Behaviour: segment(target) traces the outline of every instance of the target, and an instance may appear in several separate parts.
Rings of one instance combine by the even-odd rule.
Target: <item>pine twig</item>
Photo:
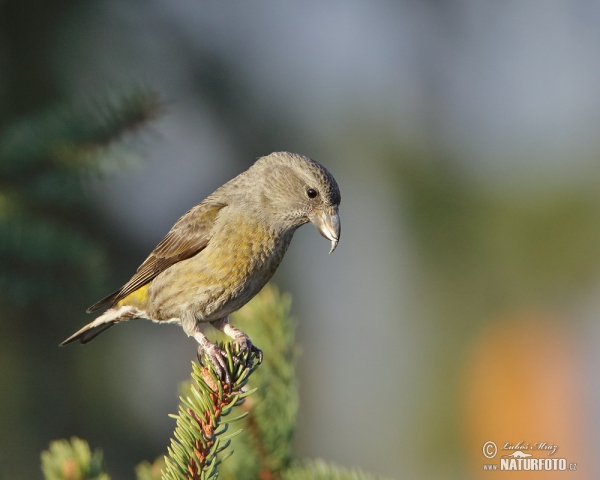
[[[295,362],[298,352],[295,336],[296,322],[290,317],[291,299],[289,295],[280,293],[274,284],[269,284],[241,310],[232,315],[232,323],[250,336],[255,344],[263,349],[264,359],[260,369],[253,375],[249,382],[249,387],[258,389],[256,393],[240,408],[249,414],[242,421],[243,432],[233,440],[232,446],[236,451],[236,456],[220,467],[220,476],[226,480],[246,480],[279,478],[282,472],[288,468],[293,459],[292,442],[296,426],[296,417],[298,406],[298,389],[295,372]]]
[[[204,480],[216,478],[218,474],[217,466],[234,452],[219,455],[229,446],[231,438],[241,431],[226,435],[230,423],[243,418],[245,413],[224,424],[223,419],[230,413],[234,406],[242,405],[246,396],[254,392],[242,390],[258,365],[253,355],[248,352],[239,352],[236,346],[228,343],[220,346],[226,353],[227,366],[231,379],[230,385],[220,379],[211,362],[204,358],[204,367],[193,361],[192,384],[189,395],[180,397],[181,402],[178,415],[172,415],[177,421],[175,432],[165,460],[166,466],[162,474],[163,480]]]

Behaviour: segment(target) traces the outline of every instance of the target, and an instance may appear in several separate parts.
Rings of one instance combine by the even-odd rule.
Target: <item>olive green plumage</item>
[[[332,244],[331,251],[336,247],[340,233],[339,213],[340,192],[334,177],[319,163],[303,156],[287,152],[277,152],[261,158],[247,170],[219,188],[203,201],[182,216],[123,287],[90,307],[88,313],[106,306],[110,307],[105,313],[64,341],[63,345],[78,339],[84,344],[115,323],[135,318],[145,318],[158,322],[180,323],[187,334],[195,336],[202,351],[213,350],[198,329],[198,323],[209,322],[248,348],[254,348],[244,334],[228,324],[228,316],[249,301],[269,280],[280,263],[296,229],[311,221]]]

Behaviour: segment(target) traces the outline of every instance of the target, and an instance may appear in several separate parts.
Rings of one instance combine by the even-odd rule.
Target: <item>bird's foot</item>
[[[245,366],[249,368],[252,366],[253,362],[252,360],[253,356],[258,362],[258,364],[262,363],[263,359],[263,354],[262,350],[257,347],[253,344],[248,336],[244,333],[238,330],[235,335],[233,341],[238,345],[240,352],[249,352],[248,358]]]
[[[262,363],[263,357],[263,352],[252,343],[250,339],[246,334],[229,323],[229,317],[210,323],[216,328],[220,330],[228,336],[233,339],[234,343],[239,346],[239,352],[249,352],[245,366],[247,368],[251,368],[254,363],[253,359],[257,360],[258,364]],[[236,364],[240,365],[242,362],[234,356]]]
[[[225,381],[229,386],[231,383],[231,378],[227,364],[226,358],[227,354],[215,344],[209,341],[203,336],[197,341],[199,342],[198,349],[198,359],[200,363],[206,366],[204,360],[206,357],[211,362],[220,379]]]

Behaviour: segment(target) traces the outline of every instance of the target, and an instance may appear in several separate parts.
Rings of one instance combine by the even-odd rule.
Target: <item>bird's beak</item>
[[[312,215],[309,216],[310,220],[321,234],[324,237],[331,241],[331,248],[329,253],[334,251],[339,241],[341,229],[339,213],[337,207],[333,207],[329,209],[319,210],[313,211]]]

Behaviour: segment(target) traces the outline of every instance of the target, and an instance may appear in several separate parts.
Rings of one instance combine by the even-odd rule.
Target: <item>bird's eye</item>
[[[306,192],[307,196],[312,199],[316,197],[318,194],[318,193],[315,189],[311,188],[308,188]]]

